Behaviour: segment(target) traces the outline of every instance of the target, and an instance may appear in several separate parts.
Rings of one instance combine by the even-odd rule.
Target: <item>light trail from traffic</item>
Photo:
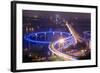
[[[57,48],[55,48],[55,45],[59,43],[60,45],[60,43],[64,43],[64,41],[68,41],[68,39],[70,39],[71,43],[70,41],[67,45],[65,45],[61,48],[65,48],[66,46],[66,48],[71,45],[74,44],[74,40],[71,40],[72,37],[68,37],[70,38],[63,38],[63,39],[64,40],[60,39],[61,42],[59,42],[59,40],[55,42],[52,42],[49,46],[50,51],[56,55],[62,58],[66,61],[71,60],[77,60],[77,58],[67,54],[65,54],[57,50]],[[72,43],[72,41],[73,41],[73,42]]]

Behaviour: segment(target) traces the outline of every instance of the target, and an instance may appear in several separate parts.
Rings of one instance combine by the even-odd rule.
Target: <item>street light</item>
[[[61,38],[58,40],[59,44],[59,49],[61,52],[64,45],[64,41],[65,42],[64,38]]]
[[[61,44],[64,43],[64,39],[62,38],[60,39],[59,40],[60,45]]]

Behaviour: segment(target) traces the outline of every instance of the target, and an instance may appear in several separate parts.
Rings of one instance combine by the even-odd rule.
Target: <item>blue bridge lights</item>
[[[70,37],[71,35],[71,34],[67,32],[57,31],[46,31],[42,32],[33,32],[24,36],[24,40],[30,43],[35,44],[47,44],[51,43],[51,42],[56,40],[60,37]]]
[[[24,38],[24,42],[23,42],[24,44],[24,48],[28,48],[29,53],[37,53],[35,52],[41,53],[42,56],[47,56],[47,57],[51,55],[52,52],[50,51],[48,47],[50,43],[57,40],[61,37],[69,37],[72,35],[70,33],[61,31],[44,31],[42,32],[33,32],[25,35]]]
[[[27,48],[28,50],[28,54],[34,53],[32,54],[37,53],[41,56],[45,56],[47,58],[52,55],[53,52],[55,52],[54,50],[52,53],[52,51],[49,46],[50,46],[50,45],[53,41],[53,46],[55,49],[53,50],[57,49],[55,50],[59,52],[57,53],[56,54],[58,55],[60,51],[60,54],[64,54],[63,55],[64,56],[68,56],[64,58],[70,57],[68,58],[73,59],[77,60],[75,59],[77,58],[73,57],[66,55],[64,55],[68,53],[67,52],[63,52],[64,49],[69,47],[70,45],[74,45],[75,43],[75,41],[73,37],[69,32],[59,31],[44,31],[40,32],[34,32],[24,35],[24,39],[22,40],[24,40],[23,44],[24,48]],[[84,33],[83,31],[83,35],[86,36],[87,39],[87,36],[90,36],[90,32],[89,31],[85,31]],[[65,43],[61,43],[59,44],[59,41],[60,38],[63,38],[64,40],[64,42]],[[62,46],[63,50],[61,49],[60,48],[59,50],[59,46],[61,48]],[[60,41],[63,42],[63,40],[61,40]],[[62,45],[60,45],[60,44],[64,44]],[[59,55],[61,56],[63,56],[61,55]]]

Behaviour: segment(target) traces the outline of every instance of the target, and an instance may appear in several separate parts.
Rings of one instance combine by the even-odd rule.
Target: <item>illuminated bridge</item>
[[[43,44],[41,45],[45,44],[48,44],[59,39],[61,37],[65,38],[66,37],[71,37],[71,34],[67,32],[59,31],[46,31],[42,32],[33,32],[29,34],[25,35],[24,40],[25,40],[30,43],[35,44]]]
[[[77,60],[77,58],[83,57],[87,57],[85,56],[90,55],[90,43],[89,45],[90,41],[89,42],[86,38],[87,38],[86,35],[87,37],[88,35],[89,39],[90,40],[90,33],[86,31],[84,32],[83,32],[85,36],[84,37],[84,38],[80,37],[79,35],[70,24],[69,25],[67,21],[66,23],[66,27],[67,26],[69,30],[72,35],[71,37],[62,38],[58,38],[60,39],[56,41],[51,43],[49,46],[50,51],[53,51],[51,52],[58,56],[64,59],[65,60]]]
[[[56,41],[60,38],[64,38],[68,37],[70,41],[71,37],[70,39],[71,35],[71,34],[67,32],[61,31],[45,31],[41,32],[33,32],[28,34],[24,36],[24,44],[25,42],[24,49],[25,47],[24,51],[25,50],[24,52],[27,52],[24,54],[31,56],[33,56],[29,54],[35,54],[35,53],[39,55],[40,56],[46,57],[46,61],[48,57],[52,55],[52,51],[50,51],[50,49],[48,47],[50,43]],[[71,41],[73,41],[72,39]]]

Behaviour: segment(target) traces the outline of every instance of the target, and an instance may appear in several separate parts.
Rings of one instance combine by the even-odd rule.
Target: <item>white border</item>
[[[96,39],[95,33],[96,29],[96,25],[95,22],[96,24],[95,18],[96,20],[95,12],[96,14],[96,10],[91,8],[87,8],[75,7],[67,7],[67,6],[65,7],[61,6],[63,7],[57,6],[52,6],[36,5],[21,4],[17,4],[17,12],[16,17],[17,15],[16,19],[17,19],[16,23],[17,21],[16,27],[17,25],[17,32],[16,30],[17,36],[16,41],[17,45],[15,46],[17,46],[16,51],[17,55],[16,56],[17,64],[16,62],[17,66],[16,64],[17,68],[17,70],[27,69],[31,69],[46,68],[59,67],[63,67],[78,66],[93,65],[95,65],[96,61],[95,63],[96,53],[95,47],[96,45],[94,43]],[[91,50],[92,48],[91,53],[91,60],[84,60],[78,61],[80,60],[76,61],[62,61],[58,62],[60,61],[55,62],[57,61],[53,62],[46,62],[30,63],[22,63],[22,12],[23,8],[25,10],[35,10],[50,11],[58,11],[62,12],[60,11],[65,12],[78,12],[87,13],[91,13],[91,45],[92,43],[91,48],[92,46]]]

